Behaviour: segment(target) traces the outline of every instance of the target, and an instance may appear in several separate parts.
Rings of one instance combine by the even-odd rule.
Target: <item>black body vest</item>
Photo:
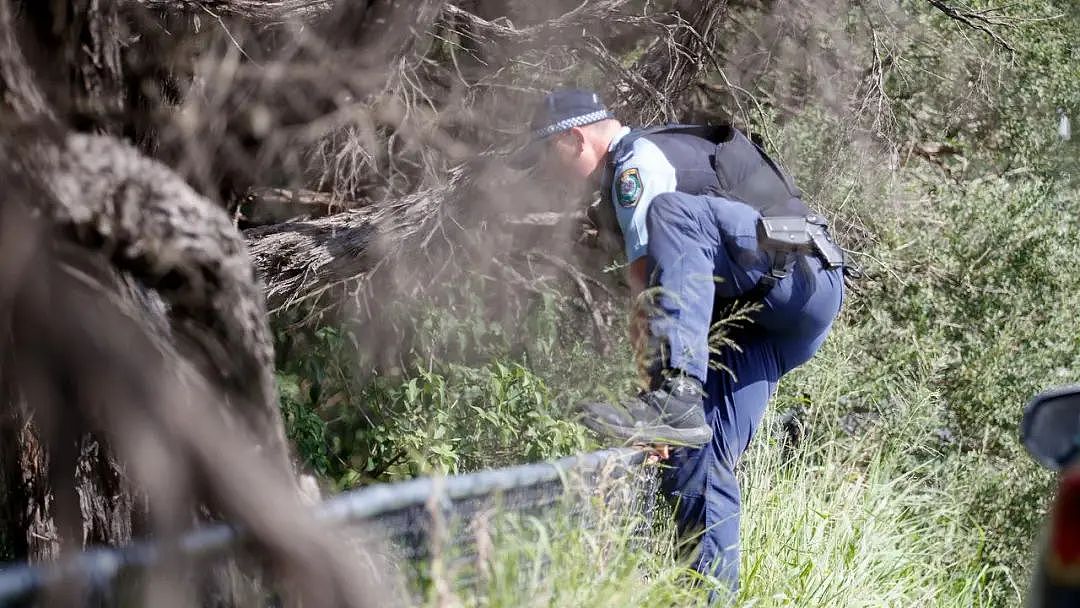
[[[791,177],[756,144],[735,128],[728,126],[704,126],[675,124],[631,131],[620,140],[609,156],[610,160],[609,175],[614,171],[615,165],[629,153],[635,140],[644,137],[657,146],[676,170],[676,190],[687,194],[720,196],[745,203],[766,217],[781,216],[807,216],[809,211]]]

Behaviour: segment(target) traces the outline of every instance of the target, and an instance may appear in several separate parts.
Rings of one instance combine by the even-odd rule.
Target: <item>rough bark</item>
[[[132,468],[134,481],[147,490],[155,531],[168,535],[188,525],[195,506],[205,504],[251,532],[254,543],[285,582],[285,590],[311,605],[344,606],[368,605],[361,593],[362,578],[346,564],[347,551],[330,541],[304,511],[291,479],[274,390],[265,310],[241,238],[220,208],[198,195],[165,168],[109,137],[70,135],[61,140],[43,139],[28,145],[6,145],[0,155],[0,169],[18,185],[0,226],[14,231],[11,215],[19,200],[30,202],[21,239],[4,232],[4,260],[0,273],[8,297],[0,305],[3,334],[10,336],[13,364],[0,370],[4,386],[15,390],[26,407],[20,430],[32,423],[36,441],[24,440],[17,472],[31,476],[22,487],[35,495],[30,515],[41,519],[38,528],[54,535],[39,553],[51,557],[57,535],[65,545],[130,533],[130,506],[114,496],[114,470],[101,470],[100,445],[85,432],[105,432]],[[178,579],[150,593],[185,593]],[[88,482],[71,484],[72,473]]]
[[[69,525],[67,542],[120,544],[130,540],[136,515],[134,502],[122,468],[105,442],[88,435],[68,434],[66,441],[72,444],[60,450],[66,459],[66,475],[59,472],[53,448],[40,432],[40,424],[9,371],[16,367],[18,349],[8,347],[0,371],[3,386],[0,440],[2,446],[0,516],[9,555],[49,560],[60,551],[61,534],[56,519],[57,498],[52,482],[59,477],[71,490],[66,497],[78,511],[80,523]],[[118,102],[118,38],[111,36],[117,26],[115,11],[93,2],[66,6],[69,11],[81,10],[80,18],[69,23],[66,54],[83,53],[71,78],[85,93],[85,104],[105,106]],[[4,125],[11,140],[58,123],[56,114],[36,80],[21,46],[11,7],[7,1],[0,2],[0,97],[17,123]],[[0,175],[5,175],[5,204],[11,205],[28,176],[10,173],[15,168],[6,161]],[[0,156],[5,161],[10,160],[9,140]],[[61,88],[67,91],[68,83],[61,77]],[[2,334],[8,341],[12,340],[8,332]],[[18,240],[9,234],[8,243]],[[76,51],[71,45],[83,45]]]
[[[411,248],[418,252],[436,233],[447,208],[454,204],[450,197],[457,185],[456,181],[447,186],[421,191],[412,195],[309,221],[289,222],[246,230],[245,234],[256,269],[264,281],[268,307],[273,310],[316,298],[335,287],[363,280],[384,260]]]
[[[167,168],[140,155],[136,150],[111,138],[69,134],[60,148],[44,147],[24,165],[27,171],[40,176],[55,204],[43,210],[54,225],[70,233],[78,243],[109,255],[117,270],[138,277],[146,287],[158,293],[167,306],[174,337],[186,359],[201,362],[202,372],[222,385],[229,408],[263,442],[267,451],[283,460],[286,451],[272,370],[272,346],[261,294],[242,240],[226,214],[215,204],[197,194]]]
[[[281,471],[288,471],[287,454],[272,375],[272,351],[261,297],[240,237],[222,210],[194,192],[165,168],[140,156],[135,150],[107,137],[71,135],[57,145],[46,139],[27,147],[8,147],[0,157],[6,168],[42,186],[34,198],[38,212],[86,253],[111,261],[113,269],[141,281],[142,288],[157,290],[164,308],[157,312],[159,340],[174,340],[180,356],[222,389],[224,417],[254,436]],[[90,436],[66,435],[65,443],[78,442],[78,451],[67,455],[63,466],[72,466],[65,475],[40,447],[40,427],[51,424],[33,416],[16,392],[8,405],[17,442],[26,452],[15,459],[20,463],[24,519],[31,529],[44,527],[52,511],[51,496],[42,490],[45,472],[51,477],[75,474],[77,499],[82,513],[81,541],[120,543],[130,539],[133,499],[120,489],[121,469],[104,445]],[[52,556],[56,551],[49,534],[31,530],[24,546],[35,559]],[[145,317],[139,320],[153,327]]]
[[[69,0],[67,10],[76,17],[61,37],[70,48],[65,54],[69,57],[69,64],[75,68],[72,89],[73,97],[78,104],[75,109],[76,114],[98,117],[96,126],[100,129],[103,125],[100,117],[111,117],[112,132],[118,133],[120,118],[127,110],[126,103],[127,99],[123,77],[121,49],[130,36],[124,29],[116,3],[109,0]]]
[[[10,559],[22,557],[39,560],[56,557],[59,549],[59,537],[53,516],[53,496],[49,483],[47,457],[21,406],[20,399],[8,382],[5,386],[3,418],[0,422],[0,489],[3,497],[0,501],[0,523],[2,527],[3,553]],[[12,369],[8,362],[4,368]]]
[[[251,448],[252,434],[222,423],[224,409],[218,400],[219,389],[194,365],[172,348],[172,341],[142,319],[149,314],[144,303],[123,296],[110,258],[60,238],[51,243],[53,230],[38,220],[38,230],[28,229],[40,247],[21,262],[33,264],[30,271],[10,273],[20,261],[17,255],[5,260],[0,275],[15,282],[5,284],[6,300],[0,314],[18,356],[14,368],[5,369],[5,381],[16,381],[33,412],[43,446],[48,446],[49,490],[55,495],[53,516],[62,539],[79,534],[79,510],[84,501],[58,471],[72,471],[62,465],[93,445],[63,442],[64,438],[87,428],[105,429],[149,497],[156,534],[166,537],[189,525],[193,507],[204,503],[250,532],[257,552],[275,572],[284,592],[308,605],[345,606],[369,605],[361,594],[362,576],[347,565],[348,550],[327,539],[300,504],[299,498],[278,462]],[[169,604],[191,593],[176,563],[146,590],[145,606]],[[71,605],[78,589],[60,588],[60,605]],[[115,502],[109,501],[102,507],[87,505],[104,514]]]
[[[50,78],[42,78],[37,74],[36,79],[53,111],[77,127],[117,133],[121,131],[127,109],[128,93],[124,79],[121,51],[133,38],[116,2],[105,0],[43,0],[34,2],[5,0],[5,5],[11,4],[16,10],[5,7],[7,31],[21,30],[17,40],[22,49],[10,49],[15,54],[23,55],[30,66],[50,65]],[[10,21],[17,16],[19,22],[17,29]],[[15,82],[24,83],[27,75],[23,75]]]

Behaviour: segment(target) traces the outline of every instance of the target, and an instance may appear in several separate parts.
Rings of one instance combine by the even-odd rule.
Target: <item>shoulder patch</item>
[[[641,197],[643,192],[643,185],[637,168],[631,168],[622,172],[616,181],[616,199],[620,207],[629,208],[635,206]]]

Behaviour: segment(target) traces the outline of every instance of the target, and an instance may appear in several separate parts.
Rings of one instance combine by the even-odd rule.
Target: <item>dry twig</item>
[[[947,4],[941,0],[926,0],[933,6],[949,17],[968,27],[982,32],[989,36],[993,42],[1012,53],[1016,52],[1015,48],[1002,36],[994,28],[1000,27],[1015,27],[1010,21],[998,18],[992,16],[992,11],[976,11]]]

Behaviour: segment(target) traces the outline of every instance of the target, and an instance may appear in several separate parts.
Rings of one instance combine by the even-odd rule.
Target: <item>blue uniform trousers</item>
[[[818,258],[801,255],[791,272],[770,291],[750,326],[733,335],[742,350],[724,348],[712,357],[714,365],[709,367],[708,337],[717,300],[735,297],[753,287],[770,268],[768,256],[759,250],[757,232],[758,212],[747,205],[718,197],[698,196],[675,192],[655,196],[647,210],[648,250],[651,284],[659,289],[659,308],[649,315],[651,338],[668,343],[668,367],[679,369],[704,380],[706,418],[715,436],[711,443],[699,449],[675,450],[663,486],[677,501],[678,528],[686,534],[701,534],[696,566],[699,571],[716,575],[738,588],[740,492],[734,469],[757,429],[771,395],[784,374],[810,359],[821,346],[841,306],[843,286],[842,270],[824,270]],[[731,372],[714,369],[717,362]]]

